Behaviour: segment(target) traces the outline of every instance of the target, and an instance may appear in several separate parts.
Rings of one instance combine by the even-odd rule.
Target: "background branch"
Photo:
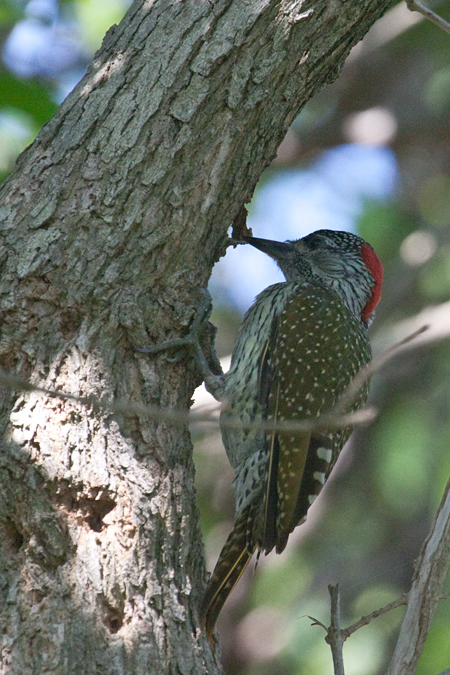
[[[416,562],[412,585],[408,595],[407,609],[393,656],[385,675],[411,675],[415,673],[418,660],[422,652],[425,640],[435,612],[450,565],[450,479],[447,484],[439,507],[430,531],[425,541],[420,554]]]
[[[223,427],[233,429],[238,428],[262,430],[299,431],[312,431],[327,428],[339,428],[349,425],[355,426],[368,423],[375,419],[376,411],[372,408],[367,408],[351,413],[345,413],[345,409],[349,406],[363,384],[389,361],[428,330],[428,326],[422,326],[393,345],[376,357],[360,371],[342,395],[334,409],[314,419],[278,421],[274,428],[273,422],[267,421],[243,423],[240,419],[228,418],[221,423]],[[88,408],[106,413],[118,414],[130,417],[137,416],[150,419],[168,421],[177,426],[181,426],[189,422],[193,428],[200,425],[210,424],[217,428],[218,424],[217,412],[222,407],[218,404],[215,410],[204,413],[199,411],[189,412],[179,409],[164,409],[160,407],[136,403],[130,400],[110,400],[106,397],[101,398],[93,394],[89,396],[80,396],[52,388],[36,385],[20,376],[0,370],[0,385],[9,390],[39,393],[50,397],[74,402]]]
[[[339,584],[328,586],[331,601],[330,608],[331,623],[328,628],[322,623],[312,617],[313,625],[320,625],[327,633],[325,640],[330,646],[332,654],[334,670],[334,675],[344,675],[343,644],[354,632],[367,625],[373,620],[400,606],[407,604],[407,595],[405,594],[398,599],[375,611],[370,614],[363,617],[361,619],[345,629],[340,629],[340,589]]]
[[[450,24],[445,20],[430,9],[422,4],[419,0],[406,0],[406,4],[411,11],[417,11],[440,28],[446,32],[450,34]]]
[[[328,589],[331,601],[331,621],[330,626],[327,631],[326,641],[330,646],[332,654],[334,671],[334,675],[344,675],[344,665],[342,649],[344,640],[341,628],[340,627],[340,593],[339,584],[335,585],[336,586],[329,585]]]
[[[381,608],[372,612],[368,615],[364,616],[359,620],[350,626],[342,630],[343,639],[345,640],[362,627],[368,625],[373,620],[399,607],[407,604],[408,600],[407,594],[403,594],[402,596]]]

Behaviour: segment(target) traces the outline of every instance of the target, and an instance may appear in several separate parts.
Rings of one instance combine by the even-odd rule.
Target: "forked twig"
[[[340,629],[340,591],[339,584],[328,586],[331,602],[330,614],[331,618],[330,626],[326,627],[323,623],[312,617],[308,617],[313,621],[312,625],[320,625],[326,632],[325,640],[331,649],[334,669],[334,675],[344,675],[343,646],[346,639],[355,632],[364,626],[368,625],[372,620],[400,606],[408,604],[408,596],[406,593],[396,600],[362,618],[350,626],[344,629]]]
[[[339,604],[338,599],[339,587],[329,587],[331,599],[331,624],[329,629],[319,621],[313,618],[313,625],[321,625],[327,633],[326,640],[333,652],[333,661],[338,664],[344,641],[358,629],[368,624],[374,619],[402,605],[407,605],[406,611],[395,650],[385,675],[413,675],[420,656],[439,600],[447,598],[449,594],[443,594],[442,590],[450,565],[450,479],[449,479],[433,523],[415,565],[415,570],[410,591],[394,601],[364,617],[346,629],[339,629]],[[342,675],[343,670],[335,670],[335,675]],[[448,675],[446,671],[440,675]]]

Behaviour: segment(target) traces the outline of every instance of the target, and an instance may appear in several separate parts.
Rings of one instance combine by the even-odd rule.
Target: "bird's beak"
[[[291,242],[281,242],[259,238],[249,237],[245,237],[244,240],[256,248],[265,253],[277,261],[292,257],[293,253],[298,255],[299,252]]]

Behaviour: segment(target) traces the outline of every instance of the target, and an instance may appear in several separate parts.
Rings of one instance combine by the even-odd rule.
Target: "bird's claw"
[[[136,352],[153,355],[165,351],[174,349],[181,350],[187,348],[193,352],[196,361],[202,373],[204,381],[208,384],[208,389],[215,395],[213,392],[219,392],[219,380],[223,374],[220,363],[215,353],[213,345],[209,345],[209,355],[212,367],[216,373],[213,372],[204,353],[200,343],[200,334],[206,322],[207,322],[212,309],[212,304],[210,295],[206,288],[201,288],[202,298],[196,311],[187,336],[172,338],[164,341],[156,345],[136,348]],[[172,363],[176,363],[183,359],[183,354],[179,353],[172,357],[166,357],[167,361]]]
[[[202,298],[200,303],[196,311],[187,336],[181,337],[170,338],[155,345],[135,348],[136,352],[148,354],[156,354],[160,352],[174,349],[191,348],[196,348],[199,342],[199,332],[204,322],[208,319],[212,309],[212,304],[210,295],[206,288],[201,288]],[[182,357],[167,358],[168,361],[175,362],[181,359]]]

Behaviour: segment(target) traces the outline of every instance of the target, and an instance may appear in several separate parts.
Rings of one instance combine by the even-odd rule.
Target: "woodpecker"
[[[381,295],[383,268],[379,258],[372,247],[361,238],[348,232],[320,230],[298,240],[283,242],[247,237],[245,241],[274,259],[287,280],[270,286],[260,293],[245,316],[237,337],[229,372],[206,383],[214,395],[225,403],[221,418],[223,443],[235,474],[236,508],[234,526],[222,550],[204,595],[200,610],[201,623],[210,639],[222,607],[255,552],[283,551],[294,528],[305,520],[308,509],[327,480],[342,448],[352,432],[352,427],[306,432],[277,430],[277,423],[315,418],[333,409],[340,397],[364,365],[372,359],[367,330]],[[367,381],[346,407],[345,412],[355,411],[365,404],[368,393]],[[265,429],[249,428],[251,422],[265,422]],[[266,428],[273,423],[274,430]]]

